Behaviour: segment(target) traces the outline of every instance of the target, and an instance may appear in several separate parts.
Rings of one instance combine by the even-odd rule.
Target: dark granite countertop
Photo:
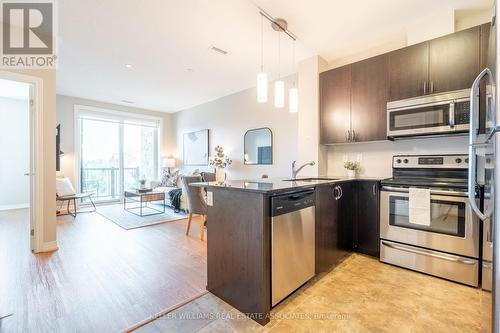
[[[361,177],[353,179],[342,176],[338,177],[332,176],[320,176],[316,177],[299,177],[295,180],[290,180],[290,178],[266,178],[246,180],[229,180],[222,184],[219,184],[215,182],[207,182],[191,183],[190,186],[205,187],[209,189],[221,189],[245,191],[270,194],[314,187],[320,185],[338,183],[361,180],[379,180],[386,179],[381,177],[377,178]]]

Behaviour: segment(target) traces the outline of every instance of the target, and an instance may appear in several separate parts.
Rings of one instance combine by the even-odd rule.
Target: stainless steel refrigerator
[[[497,65],[498,61],[497,42],[496,38],[498,29],[498,10],[495,1],[495,7],[492,13],[492,20],[489,34],[486,66],[477,77],[471,88],[471,109],[469,143],[469,197],[473,211],[477,214],[482,222],[482,252],[481,275],[483,328],[483,332],[500,332],[500,270],[500,226],[500,195],[495,195],[495,189],[498,194],[500,187],[500,111],[496,102],[500,100],[496,82],[499,77]],[[478,117],[481,112],[485,117]],[[484,131],[477,131],[484,126]]]

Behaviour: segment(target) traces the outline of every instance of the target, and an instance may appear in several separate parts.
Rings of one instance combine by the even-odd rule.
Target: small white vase
[[[349,179],[353,179],[356,178],[356,170],[347,170],[348,175],[347,173],[347,175]]]
[[[216,182],[220,184],[224,183],[226,179],[226,173],[224,168],[216,168]]]

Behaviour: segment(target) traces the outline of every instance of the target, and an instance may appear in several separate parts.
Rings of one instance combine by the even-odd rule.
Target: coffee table
[[[140,192],[136,190],[127,190],[124,194],[124,210],[131,213],[141,217],[155,215],[165,213],[165,193],[160,191]],[[162,210],[157,209],[152,207],[148,205],[149,202],[153,202],[155,201],[163,201]],[[145,207],[146,208],[155,212],[146,214],[144,212]],[[130,207],[130,203],[138,203],[138,206]],[[127,203],[129,203],[129,207],[127,207]],[[139,213],[135,212],[139,209]]]

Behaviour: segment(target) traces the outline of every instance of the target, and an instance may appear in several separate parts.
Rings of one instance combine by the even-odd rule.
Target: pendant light
[[[261,13],[261,61],[260,72],[257,76],[257,99],[258,103],[266,103],[268,98],[268,80],[267,73],[264,72],[263,59],[263,17]]]
[[[274,84],[274,106],[277,108],[282,108],[284,107],[285,95],[285,89],[283,80],[281,80],[280,65],[280,43],[281,31],[278,31],[278,79]]]
[[[298,112],[298,90],[295,85],[295,79],[294,79],[292,88],[290,88],[289,93],[289,112],[294,113]],[[295,65],[295,39],[293,42],[292,66],[294,67]]]

